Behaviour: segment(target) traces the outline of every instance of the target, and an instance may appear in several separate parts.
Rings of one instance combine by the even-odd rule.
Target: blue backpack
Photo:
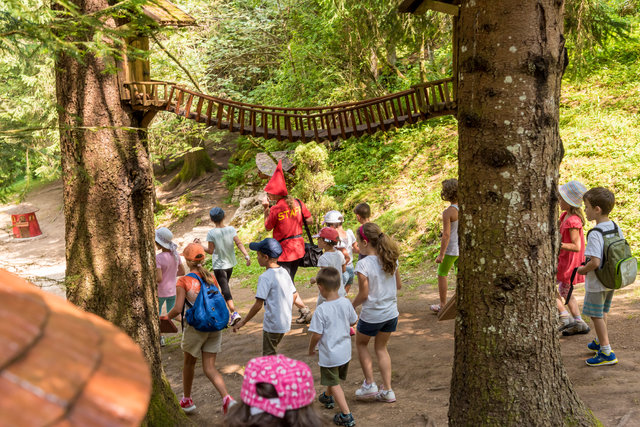
[[[184,317],[189,325],[193,326],[197,331],[208,332],[220,331],[228,326],[229,318],[229,312],[224,298],[217,286],[212,284],[207,284],[204,280],[194,273],[190,273],[186,275],[197,279],[201,285],[200,290],[193,305],[185,299],[185,301],[189,307]]]

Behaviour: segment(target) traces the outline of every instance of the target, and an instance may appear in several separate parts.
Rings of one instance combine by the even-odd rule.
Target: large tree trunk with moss
[[[185,154],[183,166],[180,171],[167,185],[167,189],[170,190],[174,188],[181,183],[189,182],[201,176],[206,173],[215,171],[217,165],[212,161],[204,147],[204,141],[192,142],[192,149]]]
[[[163,374],[160,354],[155,275],[153,208],[153,181],[145,133],[129,130],[140,126],[140,119],[121,105],[116,77],[106,71],[105,60],[86,54],[82,63],[62,52],[56,62],[57,101],[60,107],[59,113],[64,194],[67,298],[73,303],[110,321],[124,330],[140,345],[149,363],[154,384],[146,423],[153,425],[171,425],[182,423],[184,416],[179,409],[177,400]],[[83,13],[95,12],[110,6],[107,0],[73,0]],[[85,34],[86,41],[92,41],[93,34]]]
[[[593,425],[596,421],[576,394],[563,366],[559,341],[556,330],[555,281],[558,248],[557,199],[558,170],[563,151],[558,129],[560,85],[565,64],[563,30],[563,2],[556,0],[520,1],[466,0],[461,6],[458,26],[460,37],[458,109],[459,130],[460,260],[457,294],[458,313],[455,330],[455,355],[450,399],[449,422],[453,427],[466,425],[529,426]]]

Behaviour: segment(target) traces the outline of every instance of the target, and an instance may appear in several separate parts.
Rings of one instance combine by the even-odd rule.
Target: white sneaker
[[[371,383],[372,384],[367,384],[366,380],[364,380],[362,386],[356,390],[355,395],[356,393],[356,399],[370,399],[375,398],[378,393],[378,388],[375,382]]]
[[[166,337],[162,336],[161,335],[160,342],[161,347],[164,347],[166,345],[165,338]]]
[[[376,395],[376,400],[383,402],[391,403],[396,401],[396,399],[395,394],[393,390],[387,390],[381,389]]]

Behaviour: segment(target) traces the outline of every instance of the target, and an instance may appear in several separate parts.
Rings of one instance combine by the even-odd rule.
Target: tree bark
[[[59,114],[64,199],[67,297],[73,303],[110,321],[121,328],[139,344],[148,360],[153,380],[153,390],[146,422],[153,425],[172,425],[183,423],[184,418],[169,384],[164,378],[160,355],[155,274],[152,171],[148,153],[146,132],[130,130],[139,126],[141,119],[121,105],[116,76],[106,72],[106,60],[87,53],[81,63],[71,55],[61,51],[56,62],[56,83]],[[83,13],[96,12],[109,6],[107,0],[73,0]],[[91,42],[93,34],[85,34],[84,41]],[[107,25],[114,26],[113,20],[108,20]]]
[[[563,151],[558,129],[560,84],[564,67],[563,4],[561,0],[519,1],[465,0],[461,5],[458,29],[460,34],[458,104],[459,136],[460,255],[457,295],[458,314],[455,331],[455,356],[450,397],[449,424],[453,426],[469,425],[528,426],[592,425],[597,422],[575,392],[563,366],[556,329],[555,276],[558,249],[557,198],[558,171]]]
[[[216,165],[209,156],[204,146],[204,141],[194,142],[193,141],[192,146],[195,150],[188,151],[184,156],[184,160],[183,165],[180,171],[166,186],[166,190],[172,190],[181,183],[185,182],[189,182],[201,176],[206,173],[215,171]]]

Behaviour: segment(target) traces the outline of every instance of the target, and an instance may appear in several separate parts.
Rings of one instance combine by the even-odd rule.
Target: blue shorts
[[[606,290],[608,291],[594,292],[585,292],[585,295],[583,305],[583,315],[585,315],[594,318],[602,318],[604,313],[609,313],[614,290]]]
[[[365,335],[373,337],[377,335],[379,331],[380,332],[395,332],[397,327],[398,317],[379,323],[369,323],[362,320],[358,320],[357,327],[357,331]]]
[[[342,273],[343,281],[343,283],[346,285],[344,286],[353,284],[354,275],[355,275],[353,266],[346,266],[346,271]]]

